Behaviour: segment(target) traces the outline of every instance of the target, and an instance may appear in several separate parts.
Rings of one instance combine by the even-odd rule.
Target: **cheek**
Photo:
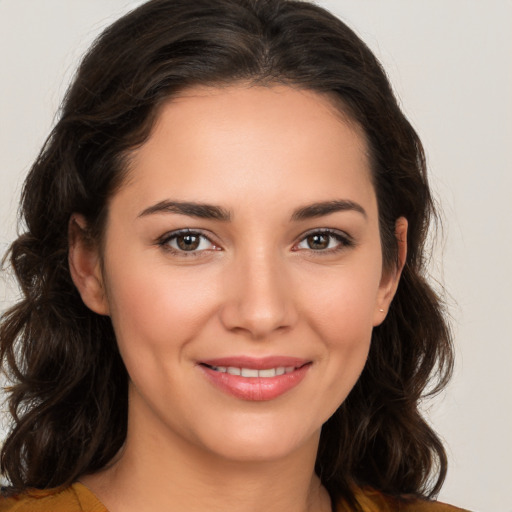
[[[371,334],[375,309],[379,292],[380,276],[380,266],[378,262],[373,264],[341,267],[335,271],[329,269],[323,274],[318,272],[307,279],[303,277],[303,285],[302,289],[303,301],[317,327],[323,331],[329,332],[328,339],[335,338],[335,339],[354,340],[362,333]]]
[[[358,267],[352,266],[338,269],[336,273],[323,276],[318,275],[308,283],[304,283],[309,291],[304,302],[303,316],[308,319],[309,327],[324,346],[325,368],[325,377],[329,392],[326,397],[329,401],[332,413],[342,403],[356,382],[366,362],[370,345],[373,326],[373,322],[380,281],[380,266],[377,264]]]
[[[369,348],[373,326],[372,290],[362,290],[359,285],[352,288],[343,286],[342,290],[337,289],[330,294],[330,301],[325,297],[317,297],[317,314],[315,318],[315,326],[326,347],[326,355],[333,364],[333,371],[340,373],[348,383],[356,380],[365,363]]]
[[[159,358],[177,350],[182,350],[193,337],[202,329],[216,309],[215,303],[218,298],[212,281],[198,271],[186,272],[164,265],[139,264],[133,258],[125,257],[123,261],[110,266],[109,279],[107,285],[111,315],[119,346],[127,365],[128,359],[135,358],[136,363],[146,352],[147,357]]]

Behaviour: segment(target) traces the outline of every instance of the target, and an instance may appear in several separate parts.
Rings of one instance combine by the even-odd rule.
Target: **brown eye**
[[[305,250],[328,254],[354,246],[354,243],[350,236],[343,232],[336,230],[318,230],[306,234],[295,247],[295,250]]]
[[[176,243],[179,249],[185,251],[192,251],[196,250],[199,246],[201,241],[201,237],[195,234],[184,234],[176,237]]]
[[[319,250],[328,249],[330,241],[332,237],[331,235],[327,234],[316,233],[311,235],[306,238],[307,244],[309,249],[315,250]]]
[[[219,248],[214,245],[209,238],[201,233],[187,230],[183,230],[167,234],[159,241],[159,245],[168,250],[176,254],[186,255],[199,255],[205,251],[218,250]]]

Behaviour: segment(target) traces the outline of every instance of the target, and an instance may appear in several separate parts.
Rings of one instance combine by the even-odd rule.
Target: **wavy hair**
[[[67,263],[69,222],[72,212],[82,213],[89,222],[92,240],[101,240],[110,196],[123,184],[130,151],[147,140],[162,103],[186,88],[199,85],[222,86],[239,82],[262,85],[284,84],[329,95],[340,110],[361,126],[368,140],[374,186],[377,196],[384,265],[389,269],[397,264],[397,243],[394,233],[396,219],[403,215],[408,221],[408,257],[397,292],[384,323],[374,329],[367,363],[351,394],[323,427],[315,469],[330,494],[354,502],[354,486],[369,486],[390,495],[431,497],[439,491],[446,473],[447,461],[443,445],[417,409],[422,398],[443,389],[452,371],[452,344],[442,302],[425,278],[426,236],[435,214],[421,142],[400,109],[381,65],[360,38],[335,16],[310,2],[286,0],[151,0],[123,17],[102,33],[85,56],[63,102],[60,117],[24,183],[20,211],[25,230],[11,246],[8,256],[22,291],[22,299],[2,316],[0,328],[0,356],[9,379],[8,402],[13,425],[1,451],[0,466],[13,491],[61,486],[106,466],[122,446],[126,437],[128,376],[118,351],[110,319],[93,313],[84,305],[72,281]]]

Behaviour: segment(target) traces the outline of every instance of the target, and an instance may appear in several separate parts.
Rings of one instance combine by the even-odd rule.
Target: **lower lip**
[[[274,399],[282,395],[297,386],[303,379],[311,366],[310,363],[302,366],[289,373],[273,377],[258,377],[248,378],[217,371],[203,365],[198,366],[213,384],[228,394],[240,399],[250,401],[266,401]]]

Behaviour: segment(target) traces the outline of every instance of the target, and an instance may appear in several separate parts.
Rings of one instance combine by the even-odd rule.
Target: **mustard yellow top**
[[[0,497],[0,512],[109,512],[105,507],[87,487],[79,483],[75,483],[65,489],[29,490],[26,494],[4,498]]]
[[[29,491],[25,494],[11,497],[0,497],[0,512],[109,512],[105,507],[87,487],[80,483],[76,483],[64,489],[36,490]],[[415,500],[411,502],[397,502],[373,490],[359,490],[356,496],[364,512],[465,512],[461,509],[437,502]],[[342,503],[338,503],[335,512],[353,512]]]

